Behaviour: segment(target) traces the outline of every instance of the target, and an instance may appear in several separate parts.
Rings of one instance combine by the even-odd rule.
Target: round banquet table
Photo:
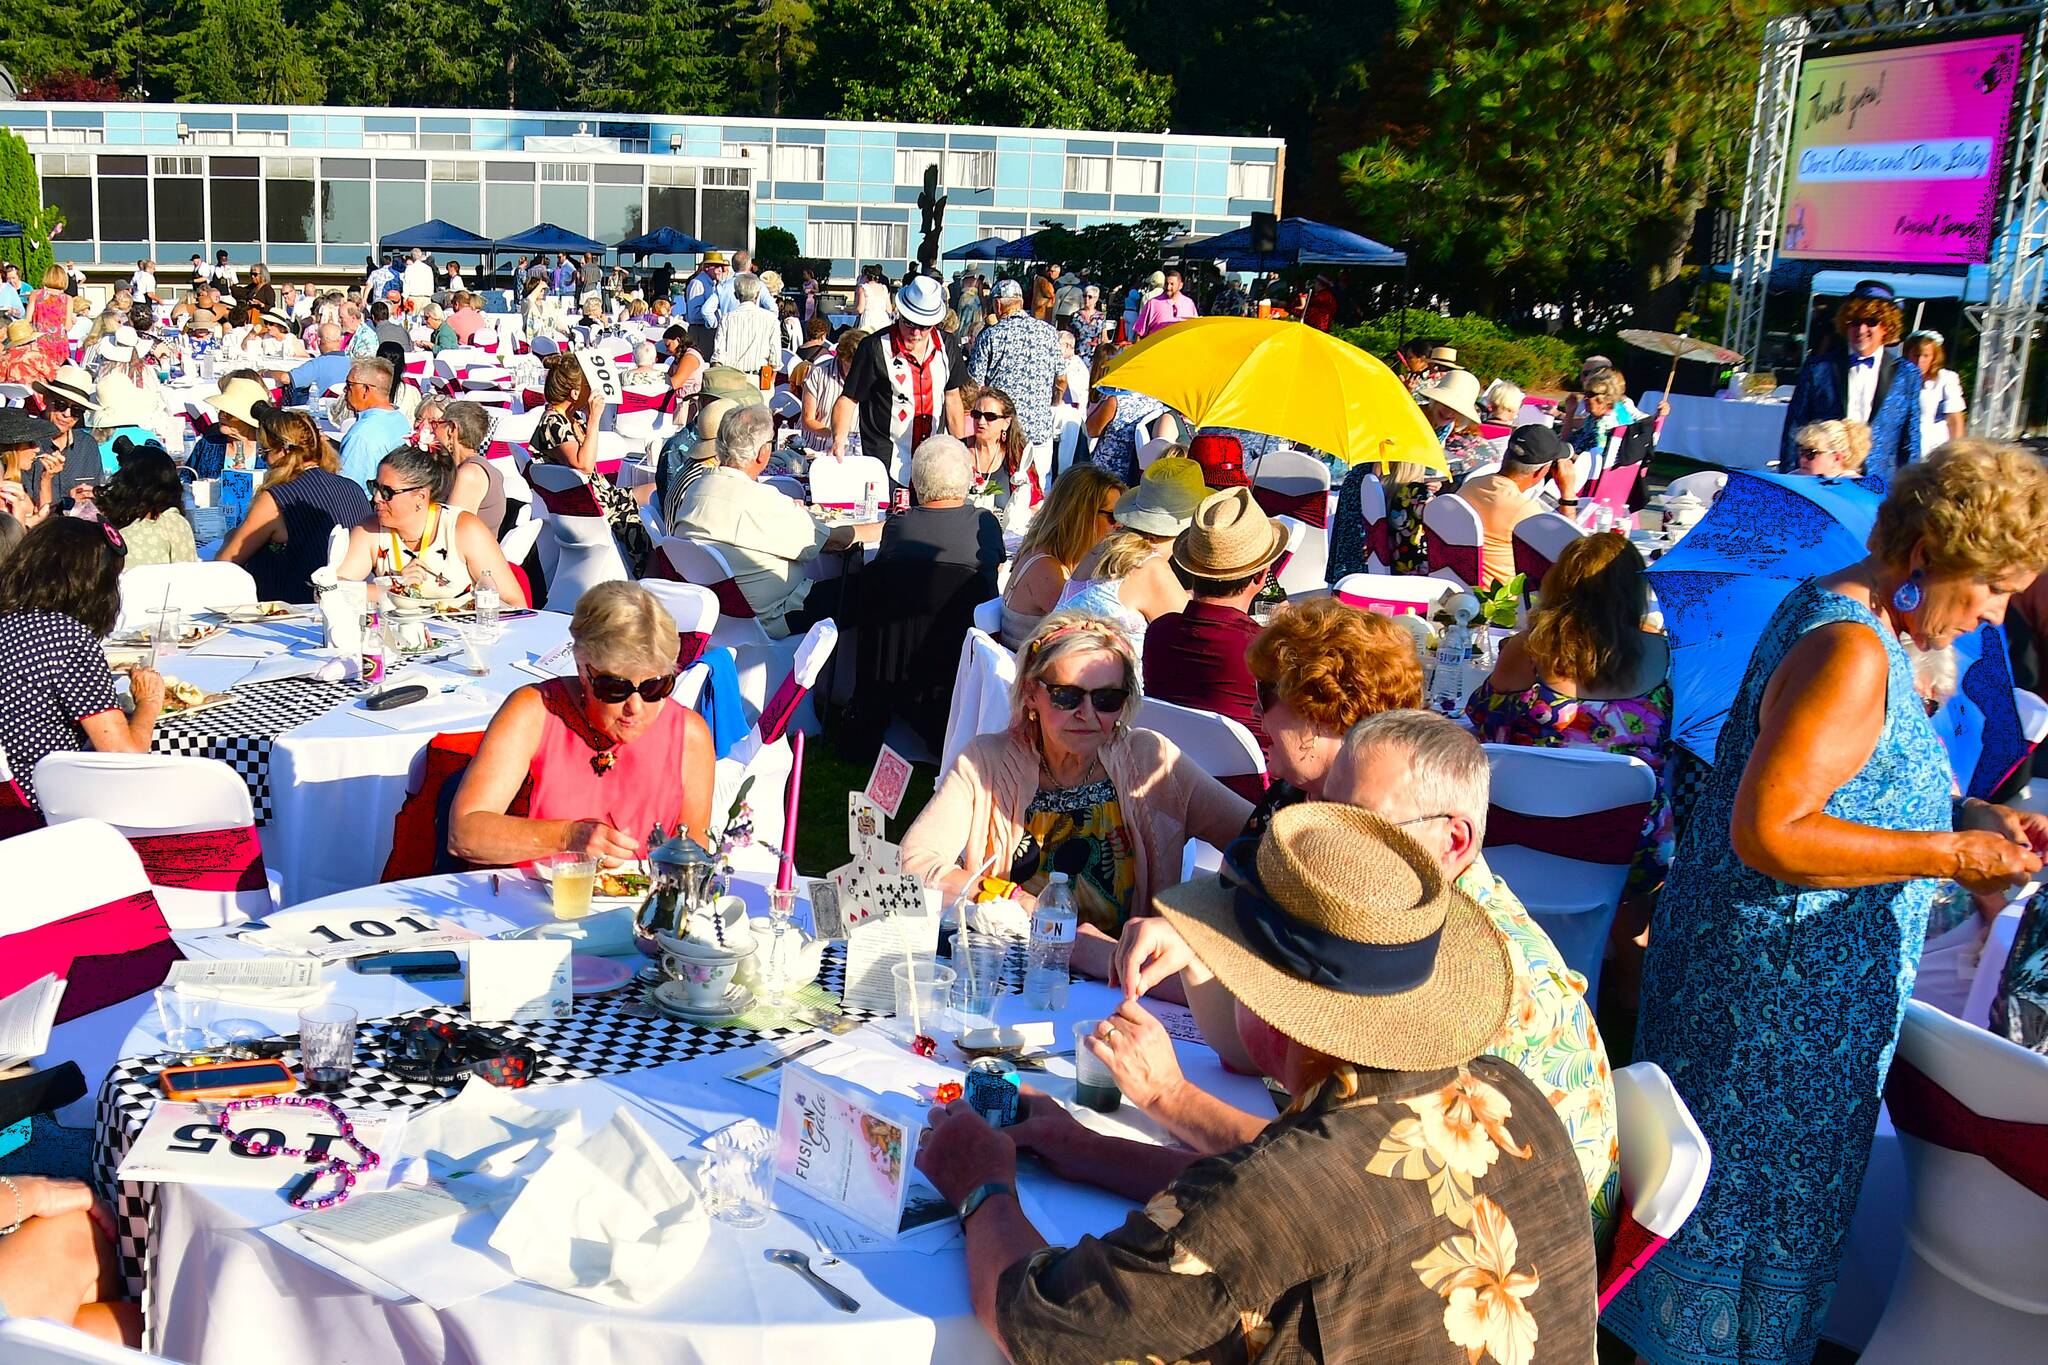
[[[935,1250],[846,1253],[830,1264],[801,1227],[773,1208],[764,1226],[747,1231],[714,1221],[704,1255],[683,1279],[651,1304],[622,1311],[520,1281],[437,1310],[416,1299],[379,1297],[280,1247],[257,1230],[298,1215],[271,1191],[171,1184],[119,1186],[115,1208],[126,1252],[147,1236],[149,1346],[192,1365],[243,1364],[258,1342],[265,1365],[331,1365],[335,1362],[608,1362],[645,1359],[725,1365],[891,1361],[1000,1362],[1001,1353],[972,1315],[963,1246],[957,1239]],[[773,1126],[772,1097],[723,1078],[761,1037],[728,1027],[618,1020],[615,996],[579,1000],[575,1022],[499,1028],[522,1035],[543,1054],[542,1074],[564,1061],[580,1079],[538,1084],[519,1095],[528,1105],[581,1108],[589,1131],[626,1103],[671,1157],[683,1154],[694,1135],[749,1116]],[[320,901],[319,908],[426,911],[495,933],[548,918],[539,889],[508,873],[494,896],[488,874],[472,873],[368,888]],[[1022,1197],[1041,1232],[1059,1245],[1117,1226],[1133,1205],[1104,1193],[1064,1185],[1027,1161],[1018,1173]],[[366,1020],[431,1007],[454,1016],[462,982],[408,984],[334,968],[335,1000],[357,1006]],[[151,1095],[140,1063],[122,1063],[102,1086],[96,1159],[103,1183],[147,1113]],[[1227,1074],[1206,1046],[1176,1044],[1190,1079],[1258,1113],[1270,1103],[1260,1082]],[[861,1302],[858,1314],[841,1314],[762,1254],[775,1246],[804,1249],[829,1280]],[[1066,1009],[1052,1014],[1062,1041],[1071,1022],[1113,1009],[1117,995],[1103,984],[1076,980]],[[1106,1131],[1158,1141],[1162,1133],[1128,1106],[1111,1116],[1078,1111],[1083,1122]],[[250,952],[219,929],[178,935],[189,952],[225,956]],[[376,1092],[406,1108],[428,1104],[434,1093],[387,1078]],[[568,1043],[595,1013],[613,1021],[609,1048]],[[1071,1064],[1054,1062],[1059,1074],[1031,1078],[1054,1096],[1071,1096]],[[766,906],[763,883],[743,875],[734,886],[753,910]],[[899,1047],[873,1029],[847,1035],[851,1044],[886,1051]],[[136,1027],[122,1056],[160,1047],[150,1027]],[[1013,995],[1004,998],[1005,1022],[1033,1017]],[[665,1048],[688,1056],[635,1070],[635,1059],[658,1057]],[[355,1087],[377,1085],[360,1050]],[[281,1015],[246,1012],[284,1032],[294,1025]],[[101,1013],[146,1014],[132,1002]]]
[[[214,692],[234,687],[234,702],[161,721],[152,743],[154,752],[201,755],[230,763],[250,786],[268,869],[277,874],[287,906],[376,880],[388,855],[394,817],[405,799],[411,769],[436,733],[482,730],[508,693],[540,677],[519,665],[568,642],[566,615],[541,612],[505,620],[501,637],[485,651],[492,671],[476,679],[463,670],[460,649],[439,662],[393,665],[392,673],[433,686],[461,683],[465,690],[381,713],[366,712],[360,704],[365,686],[295,678],[236,685],[253,667],[271,662],[255,652],[268,649],[310,656],[321,640],[318,621],[230,626],[225,635],[183,651],[161,671]],[[455,645],[452,635],[437,630],[435,638]]]
[[[1671,411],[1656,437],[1659,452],[1680,455],[1728,469],[1776,469],[1781,437],[1789,406],[1786,401],[1769,399],[1729,399],[1672,393],[1669,397]],[[1658,390],[1645,393],[1639,406],[1651,413],[1666,396]]]

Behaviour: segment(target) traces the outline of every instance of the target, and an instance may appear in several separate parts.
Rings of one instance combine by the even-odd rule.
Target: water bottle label
[[[1074,942],[1077,936],[1077,919],[1067,916],[1043,916],[1034,918],[1032,935],[1035,942],[1055,944]]]

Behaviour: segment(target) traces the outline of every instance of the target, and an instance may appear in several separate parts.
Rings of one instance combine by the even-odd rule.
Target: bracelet
[[[962,1225],[989,1199],[1000,1195],[1016,1196],[1014,1186],[1004,1182],[986,1182],[972,1189],[960,1202],[956,1211]]]
[[[17,1231],[26,1219],[26,1211],[25,1202],[17,1185],[12,1179],[4,1175],[0,1175],[0,1185],[4,1185],[13,1196],[15,1201],[15,1218],[13,1222],[0,1230],[0,1236],[5,1236]]]

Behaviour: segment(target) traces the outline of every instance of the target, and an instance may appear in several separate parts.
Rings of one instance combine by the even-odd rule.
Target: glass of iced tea
[[[549,858],[552,912],[557,920],[579,919],[590,915],[597,865],[596,859],[588,854],[562,853]]]

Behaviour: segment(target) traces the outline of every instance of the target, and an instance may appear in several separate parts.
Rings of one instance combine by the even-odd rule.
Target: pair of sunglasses
[[[665,699],[673,692],[677,679],[675,674],[649,678],[638,682],[611,674],[593,672],[590,676],[591,695],[604,704],[621,704],[636,692],[645,702],[654,703]]]
[[[394,488],[373,480],[368,485],[369,496],[378,501],[389,502],[404,494],[425,487],[424,485],[413,485],[400,488]]]
[[[1120,713],[1130,698],[1130,689],[1125,687],[1110,687],[1087,689],[1072,685],[1044,683],[1043,687],[1052,706],[1061,711],[1071,712],[1078,709],[1085,697],[1099,715]]]
[[[999,411],[983,410],[971,410],[969,415],[977,421],[990,422],[1006,419],[1010,415]]]

